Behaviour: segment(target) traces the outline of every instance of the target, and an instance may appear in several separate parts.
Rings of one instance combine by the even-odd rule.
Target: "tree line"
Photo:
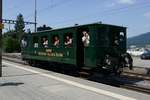
[[[25,33],[25,28],[24,19],[22,14],[19,14],[16,19],[16,22],[14,26],[14,30],[10,30],[4,33],[3,36],[3,40],[2,38],[3,44],[3,52],[7,52],[9,53],[16,52],[20,52],[21,50],[20,42],[23,35],[25,34],[31,33],[29,29],[28,33],[26,31]],[[37,31],[49,30],[53,29],[52,28],[45,25],[39,27],[38,26]]]
[[[25,34],[25,30],[24,27],[25,29],[24,19],[22,14],[19,14],[16,19],[16,23],[14,27],[14,30],[9,30],[9,31],[4,33],[3,36],[3,40],[2,38],[3,42],[3,52],[10,52],[8,53],[15,52],[20,52],[21,50],[20,45],[20,41],[23,34]]]

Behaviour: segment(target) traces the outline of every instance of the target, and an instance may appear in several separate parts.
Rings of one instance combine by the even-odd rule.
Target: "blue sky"
[[[79,24],[83,24],[97,22],[102,21],[102,23],[113,24],[128,27],[127,33],[128,31],[128,37],[130,37],[138,35],[150,31],[150,0],[37,0],[37,20],[38,26],[45,24],[54,28],[58,28],[62,27],[71,26],[77,23]],[[34,21],[34,0],[3,0],[3,18],[8,19],[16,19],[16,17],[19,13],[23,14],[25,22],[26,21]],[[30,28],[33,30],[33,25],[29,25],[25,27],[27,28],[25,29]],[[8,25],[6,25],[4,30],[5,32],[7,27],[8,29]],[[11,29],[13,29],[13,25],[11,25]]]

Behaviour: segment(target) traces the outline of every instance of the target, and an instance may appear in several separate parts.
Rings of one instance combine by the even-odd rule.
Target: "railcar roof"
[[[98,22],[96,23],[92,23],[88,24],[78,25],[68,27],[58,28],[49,30],[45,30],[36,32],[37,33],[50,32],[51,31],[62,30],[71,28],[75,28],[84,26],[95,25],[103,25],[116,27],[125,28],[127,28],[123,26],[119,26],[110,24],[103,24],[102,22]],[[34,32],[33,31],[33,33],[34,33]]]

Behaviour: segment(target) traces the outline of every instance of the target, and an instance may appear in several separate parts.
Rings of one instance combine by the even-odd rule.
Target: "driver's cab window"
[[[121,45],[119,44],[124,41],[125,35],[125,33],[124,32],[116,31],[115,33],[117,34],[114,34],[114,45],[119,46],[117,45]]]
[[[125,33],[124,32],[120,32],[120,42],[124,41],[125,35]]]

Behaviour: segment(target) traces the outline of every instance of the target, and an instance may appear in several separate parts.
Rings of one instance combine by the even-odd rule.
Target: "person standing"
[[[83,33],[82,41],[85,47],[89,46],[90,41],[90,37],[87,31],[83,31],[82,33]]]

